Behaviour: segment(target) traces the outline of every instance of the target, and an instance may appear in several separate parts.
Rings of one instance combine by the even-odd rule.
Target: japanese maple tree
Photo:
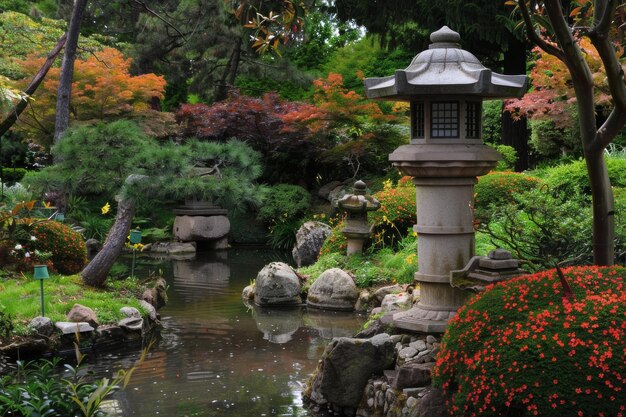
[[[152,101],[162,100],[166,83],[163,77],[154,74],[130,75],[131,60],[125,57],[118,49],[106,48],[83,59],[77,59],[75,63],[71,102],[71,119],[77,121],[102,120],[114,120],[122,117],[132,118],[150,109]],[[19,126],[31,134],[49,139],[49,135],[53,132],[57,86],[59,81],[60,68],[52,68],[32,101],[30,110],[20,119]],[[26,72],[35,72],[41,65],[43,58],[35,57],[24,60],[21,64]]]
[[[571,85],[576,98],[581,139],[592,192],[593,220],[593,241],[594,263],[600,265],[611,265],[615,262],[614,245],[614,200],[603,152],[626,124],[626,85],[624,65],[621,61],[623,42],[624,5],[617,0],[583,0],[568,2],[553,0],[518,0],[506,2],[516,6],[524,21],[528,38],[545,53],[553,56],[563,63],[571,77]],[[604,68],[602,72],[606,81],[608,97],[604,96],[595,81],[593,65],[585,58],[591,55],[585,51],[585,44],[589,50],[594,48]],[[605,107],[608,115],[598,129],[596,107],[603,102],[609,103]],[[584,38],[588,40],[588,44],[583,43]]]

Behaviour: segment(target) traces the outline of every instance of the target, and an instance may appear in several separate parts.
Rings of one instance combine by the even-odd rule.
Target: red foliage
[[[281,182],[311,184],[315,178],[314,167],[319,153],[324,151],[325,147],[317,137],[312,137],[306,126],[289,126],[283,119],[283,115],[299,111],[310,106],[308,104],[281,100],[276,94],[267,94],[261,99],[241,95],[234,90],[227,100],[210,105],[202,104],[186,104],[181,106],[176,115],[186,137],[195,137],[208,140],[225,140],[229,138],[237,138],[245,141],[263,154],[266,166],[263,180],[272,183]]]
[[[218,140],[233,138],[255,142],[266,138],[272,142],[282,142],[289,133],[304,133],[292,127],[288,128],[282,117],[288,113],[296,112],[311,105],[281,100],[277,94],[271,93],[265,94],[261,99],[238,94],[237,90],[232,92],[228,99],[211,105],[201,104],[183,104],[176,114],[177,120],[183,127],[185,136],[190,137],[194,136],[201,139]]]
[[[557,128],[564,128],[572,126],[572,115],[566,109],[576,103],[576,99],[570,74],[565,65],[557,58],[543,52],[536,46],[533,51],[537,58],[530,74],[534,88],[520,99],[507,100],[504,108],[519,117],[524,116],[532,118],[548,117],[553,120]],[[598,53],[591,43],[588,38],[580,38],[579,43],[585,59],[591,70],[595,87],[594,92],[596,105],[603,106],[610,104],[610,95],[604,68]],[[618,54],[622,54],[624,49],[618,48]]]

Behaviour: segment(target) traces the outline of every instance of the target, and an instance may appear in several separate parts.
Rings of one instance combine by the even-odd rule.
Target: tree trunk
[[[135,204],[133,199],[121,199],[118,205],[116,219],[106,238],[102,249],[82,271],[81,276],[84,282],[88,285],[96,287],[102,287],[106,280],[109,272],[112,266],[119,256],[123,247],[129,232],[135,211]]]
[[[526,117],[522,117],[518,120],[514,120],[511,112],[503,111],[501,117],[501,126],[502,130],[501,135],[501,144],[513,147],[517,153],[517,157],[514,168],[516,172],[521,172],[530,168],[530,150],[528,141],[529,137],[529,131]]]
[[[510,112],[503,111],[501,117],[501,144],[513,147],[517,153],[517,159],[515,165],[515,171],[520,172],[526,170],[530,167],[529,155],[530,151],[528,144],[529,134],[526,117],[523,117],[518,120],[514,120]],[[508,49],[504,54],[504,74],[512,75],[526,73],[526,43],[519,40],[511,35],[510,37]]]
[[[24,93],[29,96],[33,95],[47,74],[66,41],[66,33],[59,38],[53,50],[48,55],[45,62],[24,91]],[[25,98],[21,100],[9,114],[0,124],[0,137],[4,135],[13,125],[18,119],[20,115],[25,109],[28,103],[28,99]]]
[[[614,199],[603,151],[592,154],[586,152],[585,157],[592,194],[593,220],[593,244],[594,264],[599,265],[613,265],[615,261],[614,246]]]
[[[55,122],[54,143],[56,144],[69,125],[70,102],[72,81],[74,69],[74,64],[80,31],[80,27],[83,13],[86,6],[87,0],[75,0],[71,18],[67,33],[67,40],[61,68],[60,78],[57,93]]]
[[[228,94],[228,87],[234,85],[241,57],[241,49],[242,39],[240,37],[236,39],[235,44],[221,78],[216,88],[215,101],[220,101],[225,99]]]

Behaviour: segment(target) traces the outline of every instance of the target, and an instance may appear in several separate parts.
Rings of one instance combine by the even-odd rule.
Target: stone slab
[[[78,331],[80,333],[91,332],[95,330],[89,323],[85,322],[56,322],[55,327],[60,330],[63,335],[74,334]]]

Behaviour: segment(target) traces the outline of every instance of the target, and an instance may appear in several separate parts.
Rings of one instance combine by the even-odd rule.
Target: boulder
[[[303,303],[300,295],[301,287],[299,277],[291,267],[285,263],[279,262],[273,262],[265,266],[258,274],[255,283],[255,292],[254,299],[255,303],[261,306],[278,305],[297,305]]]
[[[247,285],[242,292],[242,299],[249,301],[254,299],[255,291],[254,285]]]
[[[321,187],[318,191],[318,196],[326,200],[331,201],[329,197],[330,192],[336,188],[341,186],[343,184],[339,181],[333,181],[331,182],[326,184]]]
[[[36,334],[45,336],[49,336],[53,333],[54,329],[53,323],[50,319],[46,317],[39,316],[34,318],[29,322],[28,327],[36,332]]]
[[[89,238],[85,243],[87,251],[87,256],[88,260],[92,260],[99,251],[101,250],[102,246],[100,242],[96,239],[92,238]]]
[[[122,319],[118,322],[118,326],[128,331],[141,333],[143,326],[143,319],[134,317],[129,317]]]
[[[125,317],[130,318],[141,318],[141,313],[136,308],[127,306],[125,307],[120,308],[120,313],[124,315]]]
[[[333,268],[323,272],[311,286],[308,293],[307,301],[307,305],[311,307],[327,310],[337,310],[352,311],[359,295],[358,290],[354,281],[348,273],[338,268]]]
[[[79,304],[75,304],[67,315],[68,321],[75,323],[83,322],[87,323],[94,328],[97,328],[99,324],[97,318],[96,313],[90,308]]]
[[[146,301],[144,300],[139,300],[140,304],[143,309],[146,310],[151,321],[156,322],[158,319],[158,314],[154,306]]]
[[[397,370],[396,378],[393,380],[392,387],[398,390],[402,390],[406,388],[423,387],[430,385],[432,370],[435,364],[434,362],[420,364],[416,363],[409,363],[402,366]]]
[[[155,283],[153,288],[146,289],[142,295],[141,299],[147,302],[152,305],[155,309],[159,309],[167,304],[167,296],[166,292],[167,284],[164,278],[158,278]]]
[[[388,334],[384,333],[368,339],[340,338],[335,339],[327,346],[320,363],[317,374],[313,377],[310,400],[318,404],[325,404],[329,403],[333,406],[345,408],[356,408],[362,398],[365,386],[372,375],[381,375],[384,370],[393,368],[395,358],[394,344]]]
[[[292,251],[292,255],[298,267],[306,266],[315,263],[319,255],[322,246],[326,238],[331,234],[332,230],[330,226],[320,222],[312,221],[306,221],[299,229],[296,234],[296,243]]]
[[[391,294],[395,294],[400,293],[404,291],[403,287],[397,284],[395,285],[394,285],[382,287],[376,290],[374,294],[378,302],[378,306],[382,305],[382,300],[384,299],[386,295]]]
[[[175,238],[179,240],[188,242],[193,241],[216,240],[224,237],[230,232],[230,222],[227,216],[221,215],[213,216],[176,216],[173,228]]]
[[[430,387],[425,390],[421,399],[417,407],[417,415],[420,417],[443,417],[449,414],[446,409],[445,400],[442,392],[439,388]]]
[[[355,311],[359,312],[364,313],[371,311],[374,306],[371,305],[372,300],[375,299],[369,290],[365,289],[360,292],[357,301],[355,305]]]
[[[398,311],[407,310],[412,307],[412,296],[404,291],[403,293],[393,294],[387,294],[383,299],[381,305],[381,311],[386,313],[387,312],[394,312]]]

